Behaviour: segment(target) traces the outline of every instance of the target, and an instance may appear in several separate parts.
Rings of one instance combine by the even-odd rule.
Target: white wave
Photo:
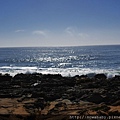
[[[21,67],[13,66],[15,67],[11,66],[2,66],[4,67],[0,67],[0,73],[5,74],[7,73],[13,76],[19,73],[32,73],[36,72],[38,68],[36,67]]]
[[[0,67],[0,73],[5,74],[7,73],[13,76],[19,73],[36,73],[34,72],[45,74],[61,74],[63,76],[68,76],[83,75],[88,75],[86,74],[91,75],[89,74],[93,75],[91,74],[95,75],[94,74],[102,73],[106,74],[108,78],[113,77],[116,75],[120,75],[120,70],[103,69],[98,69],[82,68],[76,68],[78,67],[74,68],[46,68],[30,67],[23,67],[13,66],[15,67],[11,66],[2,66],[4,67]],[[65,64],[67,63],[62,63]]]
[[[2,66],[4,67],[0,67],[0,69],[10,69],[17,70],[21,70],[26,69],[24,70],[29,69],[37,69],[37,67],[18,67],[14,66],[16,67],[12,66]]]

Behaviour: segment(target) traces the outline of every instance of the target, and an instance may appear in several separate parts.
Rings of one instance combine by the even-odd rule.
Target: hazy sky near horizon
[[[120,44],[120,0],[0,0],[0,47],[14,47],[37,46],[71,46],[92,45],[99,45],[116,44]]]

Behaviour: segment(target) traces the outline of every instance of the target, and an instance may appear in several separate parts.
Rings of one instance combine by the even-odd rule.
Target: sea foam
[[[68,76],[83,75],[89,75],[87,76],[93,77],[93,75],[97,74],[102,73],[106,74],[108,78],[114,77],[116,75],[120,75],[120,74],[119,70],[103,69],[98,69],[82,68],[46,68],[30,67],[21,67],[13,66],[15,67],[6,66],[2,66],[4,67],[0,67],[0,73],[5,74],[7,73],[13,76],[19,73],[35,73],[50,74],[61,74],[63,76]]]

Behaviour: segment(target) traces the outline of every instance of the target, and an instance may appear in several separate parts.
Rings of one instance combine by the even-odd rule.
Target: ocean
[[[13,76],[18,73],[36,73],[34,72],[45,74],[62,74],[60,75],[65,76],[86,75],[91,76],[95,74],[102,73],[106,74],[108,78],[109,77],[113,77],[116,75],[120,75],[120,45],[106,45],[102,46],[86,46],[66,47],[28,47],[4,48],[0,48],[0,73],[5,74],[7,73]]]

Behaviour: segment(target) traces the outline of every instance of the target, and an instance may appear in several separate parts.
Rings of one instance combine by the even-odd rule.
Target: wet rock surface
[[[94,78],[90,78],[86,75],[82,75],[82,76],[77,75],[73,77],[64,77],[59,74],[55,75],[51,75],[51,74],[44,75],[39,73],[28,74],[24,74],[20,73],[22,74],[18,74],[13,77],[7,74],[5,75],[0,74],[0,98],[3,99],[7,99],[5,98],[12,99],[16,99],[17,103],[18,104],[22,103],[23,107],[27,112],[28,113],[33,115],[37,113],[42,114],[50,115],[59,113],[63,110],[65,111],[65,110],[73,107],[77,108],[77,105],[80,105],[82,101],[92,108],[88,110],[94,110],[96,114],[96,115],[103,114],[112,114],[112,111],[109,111],[110,108],[107,106],[120,106],[120,76],[116,76],[108,79],[104,74],[98,74],[93,77]],[[82,111],[80,108],[77,114],[87,114],[86,111]],[[31,99],[35,100],[30,103],[23,103],[26,101]],[[101,108],[102,104],[105,106],[106,111],[105,111]],[[98,105],[99,112],[98,113],[97,107],[91,107],[97,105]],[[114,112],[114,114],[119,114],[120,112],[118,111]],[[1,104],[0,108],[4,107]],[[45,108],[46,110],[48,112],[45,112]],[[88,104],[90,103],[91,105]],[[35,117],[34,115],[33,118]]]

